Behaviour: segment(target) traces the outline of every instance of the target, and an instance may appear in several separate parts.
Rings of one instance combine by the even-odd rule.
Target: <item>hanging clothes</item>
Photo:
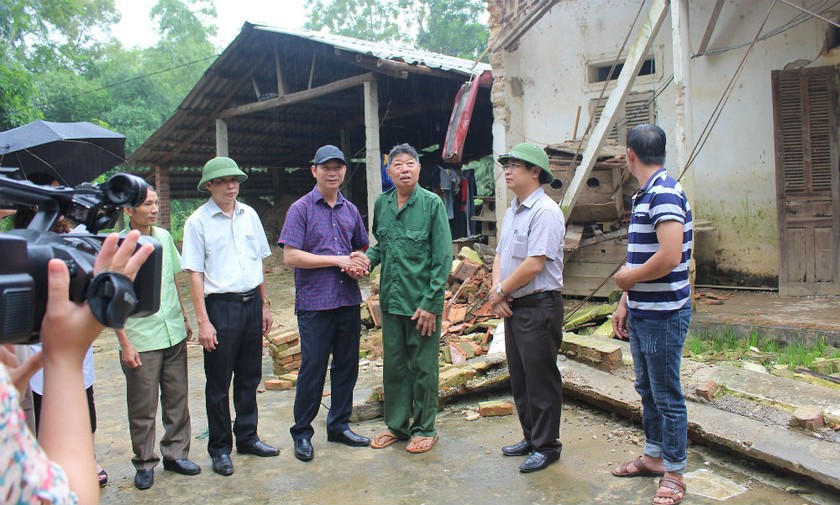
[[[460,177],[454,169],[450,169],[439,167],[440,173],[440,187],[443,197],[448,219],[452,220],[455,216],[454,205],[455,194],[460,193]]]
[[[462,179],[465,183],[464,198],[464,211],[466,216],[467,230],[467,235],[472,236],[476,235],[476,222],[471,218],[476,215],[475,202],[475,198],[477,189],[475,173],[475,170],[462,170]]]

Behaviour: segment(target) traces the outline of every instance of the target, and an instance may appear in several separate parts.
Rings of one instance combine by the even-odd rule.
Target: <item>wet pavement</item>
[[[729,328],[741,337],[748,337],[754,332],[761,336],[786,341],[797,341],[812,344],[814,340],[821,337],[825,338],[827,343],[840,348],[840,297],[834,296],[808,297],[783,297],[773,292],[698,289],[697,293],[701,294],[700,300],[696,301],[691,326],[692,331],[713,331],[724,333]],[[710,293],[721,298],[710,302],[702,297],[702,293]]]
[[[512,400],[506,390],[468,397],[446,407],[438,416],[439,442],[428,454],[410,455],[400,442],[382,450],[348,447],[326,441],[324,408],[315,421],[315,460],[306,464],[295,459],[288,430],[292,422],[294,390],[259,393],[260,437],[281,449],[281,455],[272,459],[232,454],[235,472],[230,478],[213,474],[206,450],[206,420],[203,391],[204,379],[201,350],[196,344],[189,345],[190,399],[193,434],[191,458],[202,467],[201,475],[186,477],[156,467],[154,487],[141,492],[133,487],[134,470],[126,416],[124,377],[119,367],[118,344],[112,332],[104,332],[95,344],[97,424],[96,448],[98,461],[109,473],[111,482],[102,492],[103,504],[169,503],[174,504],[362,504],[366,505],[475,504],[498,503],[509,504],[650,503],[657,486],[654,478],[619,479],[611,476],[608,471],[620,462],[640,454],[643,437],[639,426],[608,412],[567,399],[563,408],[562,441],[565,447],[560,461],[541,472],[520,475],[517,468],[524,458],[502,457],[499,447],[520,441],[521,433],[515,416],[466,420],[480,402],[488,399]],[[689,491],[683,503],[698,504],[719,503],[724,497],[727,504],[840,504],[837,494],[820,487],[748,462],[742,458],[689,443]],[[268,276],[276,322],[293,326],[293,292],[287,272]],[[356,395],[363,398],[366,390],[381,382],[381,368],[373,364],[363,367]],[[379,419],[352,426],[359,433],[370,437],[384,427]],[[264,378],[272,378],[272,367],[267,352],[263,359]],[[158,420],[158,438],[162,429]]]
[[[642,436],[638,426],[599,410],[568,400],[564,406],[562,432],[564,450],[561,460],[542,472],[523,476],[517,469],[523,458],[502,457],[498,447],[521,439],[516,416],[467,420],[466,414],[477,408],[478,402],[490,398],[511,401],[506,391],[468,398],[446,408],[439,417],[440,442],[430,453],[411,456],[400,442],[386,449],[352,448],[326,441],[323,409],[316,421],[315,460],[305,464],[294,459],[288,429],[291,424],[294,391],[268,391],[259,395],[261,438],[283,450],[278,458],[232,455],[236,472],[231,478],[213,474],[204,440],[194,438],[191,458],[203,468],[199,476],[187,477],[156,469],[154,488],[143,491],[135,490],[125,409],[124,378],[119,368],[116,339],[106,332],[97,342],[96,359],[97,374],[96,395],[99,427],[96,439],[98,461],[110,474],[111,483],[102,491],[103,504],[165,503],[184,504],[207,503],[338,504],[484,504],[489,502],[514,504],[649,503],[657,485],[652,478],[620,479],[609,476],[609,468],[640,453]],[[740,491],[727,504],[772,504],[840,503],[829,493],[712,450],[692,445],[689,451],[689,503],[717,503],[696,493],[721,496]],[[200,438],[206,427],[203,400],[203,371],[200,348],[190,345],[190,395],[193,435]],[[370,365],[361,377],[360,391],[378,382],[381,369]],[[358,433],[370,436],[384,427],[378,419],[353,426]],[[271,365],[266,356],[263,371],[270,375]]]

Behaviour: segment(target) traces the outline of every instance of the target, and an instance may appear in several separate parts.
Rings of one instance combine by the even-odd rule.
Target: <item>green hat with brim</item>
[[[555,178],[549,167],[549,160],[548,156],[544,150],[538,146],[528,143],[520,143],[507,153],[502,154],[497,158],[500,163],[508,159],[518,159],[539,167],[547,177],[546,183],[552,183]]]
[[[235,161],[227,157],[217,157],[208,161],[204,166],[201,179],[197,187],[199,191],[210,192],[206,187],[206,183],[215,179],[233,176],[238,176],[240,184],[249,177],[240,169]]]

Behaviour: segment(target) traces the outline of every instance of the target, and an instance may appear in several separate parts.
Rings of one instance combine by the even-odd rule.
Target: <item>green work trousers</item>
[[[382,312],[384,362],[383,373],[384,399],[384,417],[386,425],[395,436],[405,439],[415,436],[436,436],[435,422],[438,405],[439,357],[441,317],[437,316],[435,335],[423,337],[416,328],[416,321],[412,321],[411,317]]]

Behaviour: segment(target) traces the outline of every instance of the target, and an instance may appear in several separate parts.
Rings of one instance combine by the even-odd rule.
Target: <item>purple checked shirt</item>
[[[292,204],[287,213],[278,244],[282,246],[287,245],[306,252],[318,255],[349,255],[352,251],[366,248],[369,244],[369,239],[361,216],[357,208],[340,193],[335,206],[331,208],[324,199],[316,186],[313,190]],[[326,310],[361,304],[361,297],[358,282],[340,271],[337,266],[311,269],[295,268],[294,273],[296,292],[295,311]]]

